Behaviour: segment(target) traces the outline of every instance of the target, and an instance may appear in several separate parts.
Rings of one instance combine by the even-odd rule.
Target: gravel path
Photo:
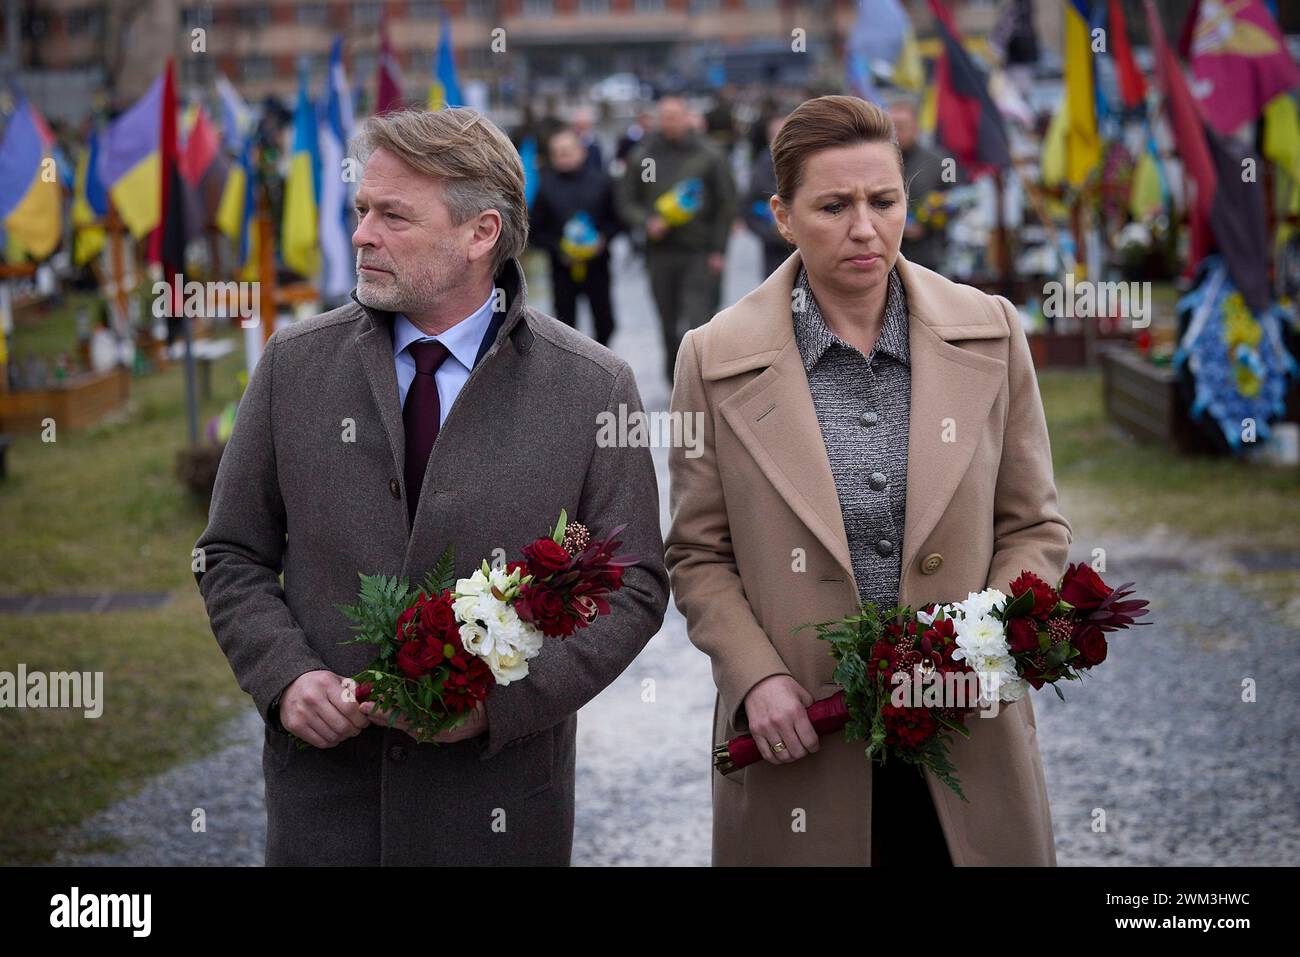
[[[1170,537],[1089,537],[1077,524],[1071,560],[1090,561],[1093,547],[1106,548],[1108,581],[1138,580],[1158,622],[1112,641],[1109,663],[1088,680],[1067,689],[1064,703],[1049,691],[1034,696],[1060,865],[1293,864],[1300,856],[1300,763],[1295,760],[1300,699],[1286,688],[1300,679],[1296,616],[1257,608],[1245,616],[1239,594],[1222,576],[1234,566],[1205,546],[1190,549]],[[631,668],[580,712],[574,865],[708,865],[710,837],[708,746],[714,693],[708,660],[687,641],[683,620],[671,603],[664,626]],[[260,865],[265,834],[260,720],[251,709],[227,728],[228,745],[207,758],[173,769],[89,820],[67,838],[67,848],[118,846],[119,850],[60,854],[57,863],[157,865],[198,864]],[[661,347],[643,270],[625,265],[619,272],[616,307],[622,326],[612,346],[635,366],[646,410],[667,409],[669,392],[659,374]],[[759,272],[757,244],[742,234],[734,239],[725,293],[731,302],[751,288]],[[655,448],[665,528],[667,517],[666,452]],[[1256,703],[1241,701],[1245,678],[1258,682]],[[195,807],[206,812],[206,832],[190,829]],[[538,306],[548,306],[537,287]]]

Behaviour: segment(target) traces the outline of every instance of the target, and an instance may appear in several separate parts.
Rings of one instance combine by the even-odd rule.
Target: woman
[[[778,192],[769,201],[782,235],[798,249],[760,287],[685,337],[677,364],[672,411],[703,413],[703,443],[670,451],[671,521],[665,552],[676,603],[687,619],[690,640],[710,656],[718,692],[711,740],[752,732],[765,761],[725,777],[713,774],[714,864],[1055,865],[1052,828],[1030,699],[1003,705],[996,717],[969,719],[971,738],[957,738],[950,751],[969,804],[936,779],[895,763],[881,773],[843,733],[817,738],[803,713],[807,705],[836,691],[828,646],[799,625],[843,617],[868,598],[884,606],[958,600],[987,587],[1005,588],[1024,568],[1054,581],[1064,569],[1072,528],[1057,509],[1048,436],[1027,342],[1012,305],[908,262],[898,254],[908,206],[898,143],[888,114],[857,97],[825,96],[805,102],[791,114],[772,145]]]

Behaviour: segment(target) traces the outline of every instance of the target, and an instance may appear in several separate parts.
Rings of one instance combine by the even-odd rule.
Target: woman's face
[[[898,254],[907,213],[903,180],[896,151],[890,142],[835,147],[818,151],[805,161],[803,182],[788,207],[775,196],[769,201],[782,237],[797,246],[812,280],[850,296],[885,282]]]

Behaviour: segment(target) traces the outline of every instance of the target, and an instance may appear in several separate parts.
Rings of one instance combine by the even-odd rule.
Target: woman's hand
[[[749,730],[765,760],[773,764],[789,764],[819,750],[819,739],[807,716],[806,710],[814,701],[813,696],[789,675],[773,675],[759,682],[746,694],[743,707],[748,718]]]

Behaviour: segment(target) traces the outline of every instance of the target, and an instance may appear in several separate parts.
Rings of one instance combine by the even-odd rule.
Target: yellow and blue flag
[[[54,136],[37,109],[20,93],[7,125],[0,146],[0,226],[4,230],[7,248],[16,246],[33,259],[44,260],[58,248],[62,231],[62,199],[55,152]]]
[[[281,230],[281,254],[285,265],[305,278],[314,278],[320,269],[320,252],[318,228],[318,210],[320,199],[320,157],[317,133],[318,127],[316,108],[309,94],[307,73],[304,68],[300,73],[299,93],[294,122],[294,134],[288,175],[286,179]]]

